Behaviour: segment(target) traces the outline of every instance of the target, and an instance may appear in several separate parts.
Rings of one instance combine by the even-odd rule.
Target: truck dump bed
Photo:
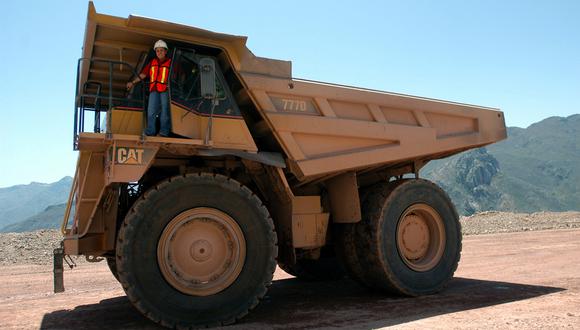
[[[425,161],[450,155],[464,150],[489,144],[507,138],[503,113],[494,109],[390,93],[295,79],[290,80],[247,74],[241,75],[284,149],[302,178],[351,169],[364,169],[416,160]]]

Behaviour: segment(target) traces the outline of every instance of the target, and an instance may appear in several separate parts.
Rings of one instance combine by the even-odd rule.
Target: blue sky
[[[550,116],[566,116],[580,112],[580,1],[290,1],[95,1],[97,12],[124,17],[133,14],[177,22],[219,32],[249,36],[248,46],[256,55],[293,61],[293,77],[305,78],[500,108],[504,111],[507,125],[524,127]],[[5,49],[0,54],[4,87],[0,89],[3,118],[0,122],[0,187],[37,182],[53,182],[67,175],[73,175],[77,155],[72,150],[72,131],[76,61],[80,57],[88,3],[84,1],[19,1],[5,1],[0,26],[0,38]]]

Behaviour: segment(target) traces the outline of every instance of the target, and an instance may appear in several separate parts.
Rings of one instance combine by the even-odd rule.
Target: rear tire
[[[117,244],[117,263],[119,278],[129,299],[135,307],[152,321],[171,328],[205,327],[231,324],[245,315],[259,303],[271,282],[276,265],[277,247],[273,223],[266,208],[250,190],[233,180],[221,175],[201,174],[173,177],[155,186],[141,196],[128,213],[119,233]]]
[[[370,192],[363,205],[363,218],[356,228],[357,255],[361,263],[365,265],[365,283],[374,288],[393,293],[414,296],[430,294],[440,291],[452,278],[459,262],[461,249],[461,230],[457,213],[450,199],[443,190],[427,180],[413,179],[377,186]]]
[[[349,277],[364,287],[369,287],[365,279],[365,273],[358,256],[357,249],[355,242],[355,235],[356,223],[345,223],[343,224],[334,224],[334,238],[336,242],[336,253],[338,258]]]
[[[361,285],[368,288],[372,288],[372,283],[369,282],[367,270],[358,255],[357,235],[356,234],[357,227],[360,226],[360,222],[356,223],[346,223],[334,224],[334,238],[336,242],[336,254],[342,265],[349,277]],[[376,185],[359,190],[361,207],[363,206],[367,198],[372,191],[376,189]],[[399,180],[395,182],[387,183],[379,183],[378,185],[383,192],[388,194],[395,186],[399,184]]]

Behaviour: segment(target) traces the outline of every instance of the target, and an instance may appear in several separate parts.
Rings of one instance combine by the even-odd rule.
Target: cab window
[[[203,98],[201,94],[201,85],[199,67],[199,60],[204,56],[196,54],[192,51],[177,49],[174,56],[172,63],[170,86],[171,96],[171,101],[176,103],[191,112],[204,115],[210,113],[212,104],[211,100]],[[241,116],[239,109],[235,103],[218,66],[216,64],[216,83],[217,95],[216,106],[214,110],[214,115],[220,116]]]

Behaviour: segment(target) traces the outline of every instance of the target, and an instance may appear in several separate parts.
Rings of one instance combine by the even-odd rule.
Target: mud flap
[[[54,289],[54,293],[59,293],[64,292],[63,273],[64,248],[60,247],[53,250],[53,267]]]

